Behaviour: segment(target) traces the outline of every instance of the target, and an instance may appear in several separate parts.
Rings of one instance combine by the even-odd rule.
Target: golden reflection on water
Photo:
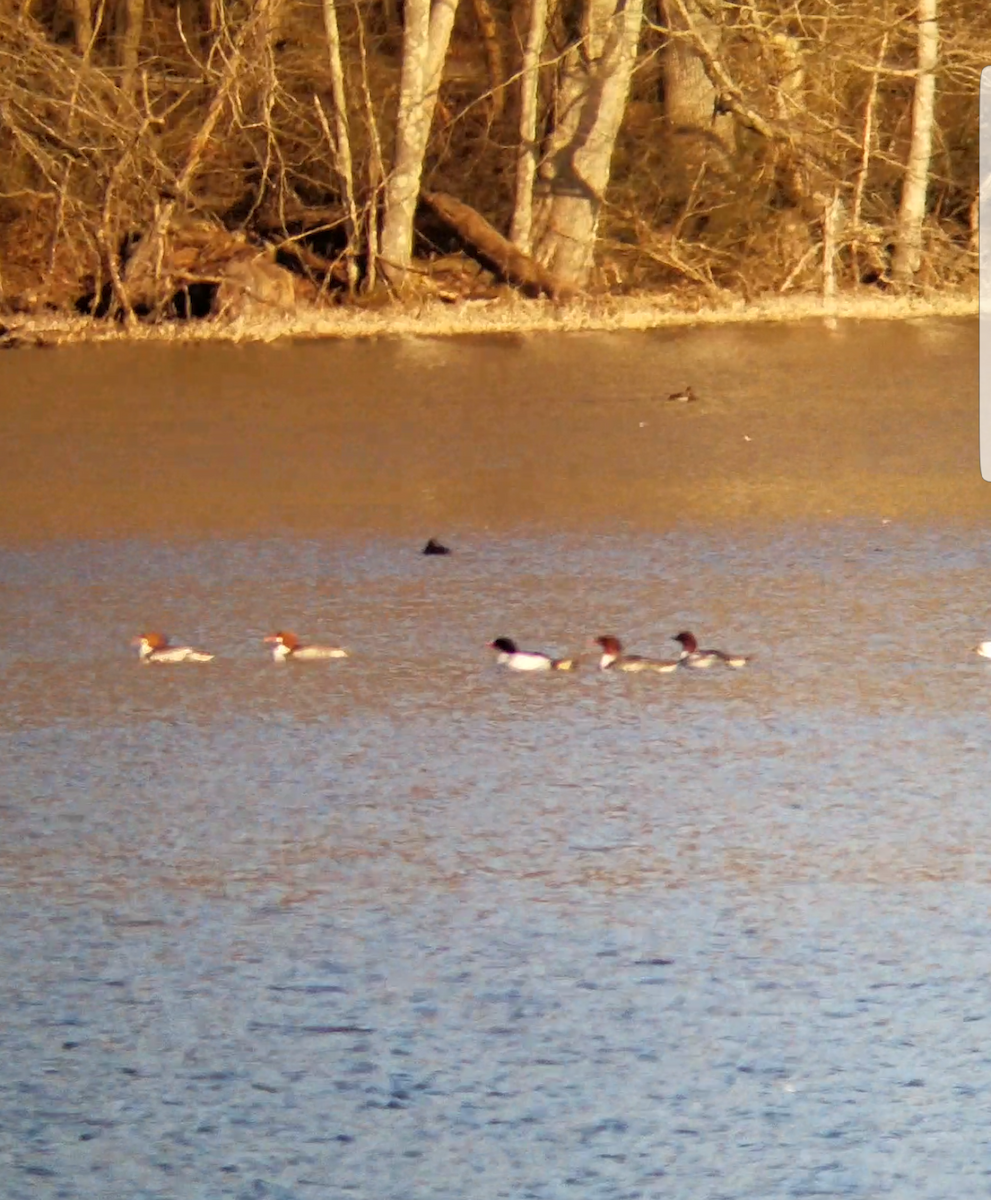
[[[81,862],[87,892],[111,898],[155,887],[228,895],[269,891],[284,905],[335,894],[370,900],[508,882],[539,896],[736,881],[767,889],[805,880],[899,884],[984,877],[980,812],[943,806],[942,794],[971,786],[973,697],[986,675],[954,657],[979,636],[985,571],[974,529],[959,549],[947,527],[983,521],[991,495],[977,468],[976,321],[845,326],[834,335],[818,326],[419,344],[395,342],[264,347],[102,346],[6,356],[5,437],[0,442],[0,541],[51,544],[3,594],[13,612],[4,713],[13,735],[89,729],[54,755],[29,809],[11,809],[25,833],[0,847],[0,869],[11,884],[71,895],[82,885],[65,864]],[[570,651],[607,629],[621,631],[633,649],[656,654],[685,625],[722,632],[757,661],[741,678],[620,689],[591,672],[547,686],[490,676],[485,644],[498,633],[540,636],[542,648]],[[356,650],[347,666],[329,676],[273,672],[258,639],[289,615],[302,633],[338,638]],[[209,644],[220,656],[205,676],[162,676],[122,660],[129,637],[147,621]],[[193,729],[209,767],[175,776],[170,745]],[[430,534],[461,544],[442,566],[415,553]],[[519,729],[521,710],[553,745],[502,744]],[[536,749],[559,778],[534,790],[525,766]],[[669,406],[663,396],[690,380],[702,401]],[[49,806],[64,817],[60,836],[35,837]],[[303,736],[319,768],[290,777]],[[69,628],[73,668],[50,646]],[[64,551],[53,543],[97,538],[104,547]],[[287,753],[261,758],[258,730]],[[476,774],[457,721],[478,741]],[[655,538],[696,521],[715,528]],[[833,527],[848,517],[870,519],[845,532]],[[942,721],[935,751],[921,736]],[[614,743],[633,728],[635,754]],[[118,741],[112,753],[101,742],[104,724]]]
[[[634,529],[665,529],[685,521],[754,521],[861,516],[980,519],[988,508],[978,460],[977,320],[926,322],[844,323],[833,333],[816,323],[796,327],[706,329],[644,334],[562,335],[420,343],[401,340],[268,346],[97,346],[5,355],[4,437],[0,443],[0,538],[8,542],[57,538],[273,533],[384,532],[426,536],[441,529],[536,527],[597,530],[621,522]],[[666,394],[690,380],[702,399],[695,405],[668,405]]]

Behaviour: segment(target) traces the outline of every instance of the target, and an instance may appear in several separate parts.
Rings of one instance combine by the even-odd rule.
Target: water
[[[19,378],[1,465],[0,781],[0,1194],[6,1197],[598,1197],[986,1196],[989,1184],[989,803],[984,785],[991,668],[967,649],[987,634],[988,557],[977,456],[974,322],[840,329],[841,348],[816,329],[759,332],[761,369],[729,371],[752,352],[751,331],[589,340],[552,339],[459,345],[305,346],[301,353],[114,349],[4,358]],[[500,633],[559,654],[614,631],[635,651],[668,656],[681,628],[756,659],[748,671],[628,679],[594,672],[523,678],[498,671],[484,644]],[[140,668],[128,639],[155,626],[218,653],[205,667]],[[278,626],[349,646],[349,660],[277,669],[260,638]],[[670,410],[655,397],[693,380],[702,408]],[[881,388],[851,391],[864,362],[875,362]],[[455,547],[449,559],[417,553],[429,534]],[[811,394],[797,410],[791,388],[799,358]],[[320,406],[315,381],[334,375],[339,395]],[[560,386],[588,379],[569,409]]]

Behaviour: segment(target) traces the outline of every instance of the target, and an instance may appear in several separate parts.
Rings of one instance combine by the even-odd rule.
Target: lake
[[[4,437],[0,443],[0,1192],[7,1198],[482,1200],[534,1198],[986,1197],[990,1186],[991,794],[986,790],[991,666],[970,649],[991,634],[989,492],[979,473],[976,319],[485,339],[176,346],[93,346],[2,355]],[[576,674],[515,674],[499,669],[486,645],[499,634],[553,654],[587,652],[590,637],[617,633],[631,651],[670,657],[681,629],[755,659],[746,670],[622,677],[585,662]],[[206,665],[141,667],[130,639],[154,628],[217,652]],[[279,628],[348,646],[348,660],[276,666],[261,638]],[[448,558],[419,553],[430,535],[453,548]],[[690,382],[698,401],[667,401]]]

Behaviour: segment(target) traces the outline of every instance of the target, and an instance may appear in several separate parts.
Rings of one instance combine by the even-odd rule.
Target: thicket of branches
[[[404,22],[414,1],[340,0],[0,0],[0,303],[14,307],[65,306],[107,289],[127,304],[140,302],[140,280],[182,260],[176,230],[185,231],[185,282],[217,283],[223,260],[270,246],[304,278],[313,298],[355,291],[391,272],[381,253],[404,82]],[[635,45],[636,58],[603,195],[592,195],[595,265],[577,277],[582,286],[619,290],[681,287],[747,293],[821,286],[823,266],[835,266],[840,287],[890,281],[911,152],[922,47],[917,4],[896,0],[762,0],[649,0]],[[423,158],[422,189],[455,197],[529,252],[529,218],[565,176],[558,167],[583,136],[580,128],[564,148],[552,135],[567,123],[568,70],[595,77],[587,28],[594,0],[447,0],[455,20]],[[941,0],[934,116],[920,245],[906,277],[933,286],[955,286],[976,273],[979,71],[991,58],[991,6],[984,0]],[[414,265],[464,246],[464,239],[420,205]],[[526,139],[526,80],[536,81],[535,136]],[[530,162],[533,194],[521,196],[519,181]],[[546,232],[533,254],[550,263]],[[594,54],[608,54],[608,34]]]

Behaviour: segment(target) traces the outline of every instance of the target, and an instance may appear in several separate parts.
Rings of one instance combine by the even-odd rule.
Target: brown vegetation
[[[979,71],[991,57],[991,9],[981,0],[862,0],[726,4],[700,0],[651,0],[644,9],[612,0],[432,0],[0,0],[0,310],[84,309],[133,316],[282,313],[358,297],[374,287],[421,297],[498,296],[502,284],[540,295],[677,291],[705,300],[867,287],[950,289],[971,285],[978,269],[972,215],[976,211]]]

